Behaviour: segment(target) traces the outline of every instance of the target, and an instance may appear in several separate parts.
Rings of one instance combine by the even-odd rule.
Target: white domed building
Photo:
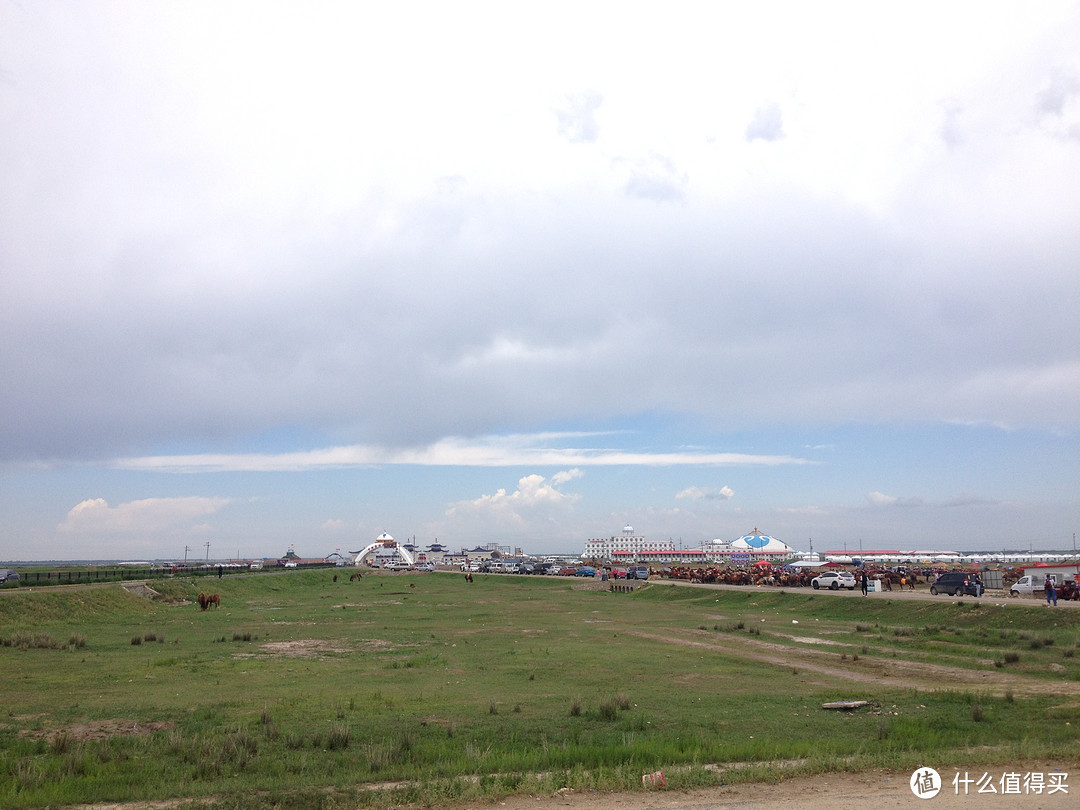
[[[715,540],[703,549],[710,558],[726,561],[736,565],[758,562],[763,560],[773,562],[786,559],[795,555],[797,551],[776,538],[761,532],[756,526],[753,531],[729,542]]]

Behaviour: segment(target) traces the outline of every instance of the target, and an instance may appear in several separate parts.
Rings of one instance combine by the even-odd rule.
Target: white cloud
[[[573,469],[559,472],[552,476],[552,483],[557,486],[574,479],[584,477],[584,472],[579,469],[575,468]]]
[[[694,500],[726,500],[732,498],[735,493],[731,488],[726,485],[718,489],[706,487],[691,486],[677,493],[675,497],[678,499],[688,498]]]
[[[322,524],[321,529],[328,531],[334,531],[332,532],[340,531],[344,528],[345,524],[343,520],[339,519],[328,519]]]
[[[84,500],[73,507],[57,529],[63,533],[111,534],[131,534],[160,531],[182,527],[189,527],[192,520],[215,514],[229,504],[232,499],[221,497],[180,497],[176,498],[153,498],[131,501],[112,507],[102,498]]]
[[[567,97],[564,107],[555,110],[557,118],[559,134],[566,138],[570,143],[587,143],[595,141],[598,135],[598,127],[596,119],[596,113],[603,101],[602,96],[595,92],[587,91]]]
[[[582,439],[594,434],[583,433],[567,434],[546,433],[530,435],[492,436],[471,440],[454,437],[444,439],[426,446],[398,449],[364,445],[339,446],[315,450],[273,454],[198,454],[182,456],[153,456],[117,459],[112,464],[119,469],[189,473],[221,471],[290,471],[387,465],[500,467],[507,466],[666,466],[689,465],[746,465],[777,466],[813,463],[800,458],[781,455],[757,455],[737,453],[675,452],[638,452],[600,448],[550,447],[552,441],[558,439]],[[582,473],[575,469],[561,474],[577,478]]]
[[[747,126],[745,136],[747,141],[761,140],[770,141],[781,140],[784,136],[782,114],[778,104],[774,103],[757,109],[754,120]]]
[[[875,491],[867,494],[867,500],[875,507],[902,506],[911,507],[920,506],[930,508],[956,508],[978,506],[989,506],[998,503],[998,501],[969,494],[964,494],[937,500],[933,500],[917,497],[902,498]]]
[[[872,505],[879,506],[889,506],[898,503],[899,498],[876,491],[874,491],[867,494],[867,499]]]
[[[523,513],[539,509],[543,510],[553,507],[562,508],[569,507],[579,500],[580,495],[572,493],[564,493],[558,488],[559,484],[580,476],[572,473],[577,471],[568,471],[554,475],[550,484],[543,475],[533,474],[522,477],[518,482],[518,488],[512,492],[500,487],[494,494],[485,494],[473,500],[460,502],[452,505],[448,508],[446,514],[452,516],[464,513],[488,513],[520,522],[524,521]]]

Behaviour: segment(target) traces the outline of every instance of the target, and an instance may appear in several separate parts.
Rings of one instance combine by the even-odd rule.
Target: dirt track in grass
[[[625,634],[675,646],[693,647],[795,670],[806,680],[818,675],[861,683],[919,689],[925,691],[942,689],[944,684],[954,688],[973,688],[1002,697],[1008,692],[1017,695],[1054,694],[1066,696],[1080,696],[1080,683],[1064,681],[1046,681],[1005,671],[975,670],[896,658],[883,659],[870,656],[840,658],[841,654],[835,650],[794,646],[743,636],[727,637],[702,631],[669,630],[665,634],[623,630]]]

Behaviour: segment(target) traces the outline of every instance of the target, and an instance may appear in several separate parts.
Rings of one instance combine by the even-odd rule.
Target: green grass
[[[112,586],[73,591],[13,592],[0,595],[0,775],[0,807],[203,797],[225,807],[383,806],[398,803],[432,804],[562,788],[640,789],[641,773],[664,769],[671,787],[776,777],[768,763],[786,761],[791,773],[881,767],[909,768],[935,760],[983,764],[1075,757],[1080,699],[1054,694],[1009,694],[853,682],[843,675],[762,663],[706,645],[711,640],[777,644],[797,655],[810,635],[834,642],[828,649],[854,666],[897,658],[1021,676],[1035,685],[1080,682],[1080,660],[1068,653],[1080,643],[1080,613],[1011,605],[1006,609],[941,601],[854,600],[799,592],[697,589],[656,583],[628,595],[575,589],[565,579],[481,576],[471,585],[452,574],[373,576],[333,583],[327,570],[154,583],[164,599],[152,601]],[[869,709],[851,713],[821,711],[822,702],[853,698],[871,700]],[[202,612],[192,602],[200,590],[221,593],[222,607]],[[739,771],[704,769],[707,764],[749,763]]]

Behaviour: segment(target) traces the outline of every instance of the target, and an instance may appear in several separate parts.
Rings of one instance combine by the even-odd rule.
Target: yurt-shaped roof
[[[792,553],[793,549],[774,537],[762,533],[755,527],[752,532],[736,539],[731,544],[733,548],[745,549],[757,552],[780,553]]]

